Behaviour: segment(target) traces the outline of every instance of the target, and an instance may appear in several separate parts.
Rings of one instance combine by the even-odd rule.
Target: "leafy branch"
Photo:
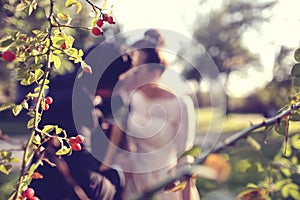
[[[55,125],[45,125],[41,130],[39,127],[43,112],[49,109],[49,105],[53,101],[52,97],[44,97],[45,90],[49,89],[49,79],[51,71],[55,71],[62,67],[63,62],[69,60],[76,64],[81,62],[82,72],[92,73],[92,69],[82,59],[84,52],[80,49],[73,47],[74,39],[71,35],[64,33],[64,28],[79,29],[87,30],[96,36],[100,35],[93,32],[92,28],[85,26],[74,26],[70,25],[72,18],[67,14],[61,12],[57,13],[54,12],[54,6],[60,5],[57,1],[51,0],[47,2],[40,3],[42,7],[38,7],[36,0],[30,1],[22,1],[19,3],[15,3],[16,10],[23,15],[25,20],[30,15],[37,9],[43,9],[43,6],[47,7],[45,14],[43,23],[46,28],[43,30],[31,30],[28,34],[20,33],[25,30],[18,31],[14,30],[9,35],[5,36],[0,39],[0,50],[2,54],[2,59],[8,62],[8,66],[15,70],[17,79],[20,80],[20,85],[27,86],[37,84],[33,92],[29,92],[20,104],[8,103],[0,105],[0,112],[6,110],[11,109],[14,116],[17,116],[22,110],[26,110],[28,115],[31,117],[27,123],[27,127],[30,131],[29,137],[25,144],[20,149],[16,148],[0,151],[0,172],[8,174],[12,166],[9,162],[16,162],[15,158],[11,157],[12,151],[23,150],[20,173],[16,187],[9,198],[15,200],[20,197],[21,192],[25,190],[31,182],[32,176],[37,168],[41,165],[43,161],[48,162],[44,155],[46,149],[43,145],[51,139],[56,139],[61,143],[61,148],[55,152],[59,156],[72,154],[72,150],[77,151],[81,150],[82,139],[79,134],[77,138],[68,138],[66,131]],[[96,27],[96,21],[105,15],[106,17],[110,17],[110,22],[112,22],[112,17],[102,13],[103,9],[89,1],[85,1],[91,5],[96,14],[91,25],[93,27],[103,33],[100,27]],[[73,6],[77,7],[77,14],[81,11],[82,7],[81,3],[77,0],[66,0],[65,5],[66,8]],[[36,163],[30,163],[34,154],[39,154]],[[34,102],[34,105],[28,105]],[[63,10],[60,7],[59,11]]]
[[[31,151],[32,142],[35,136],[35,133],[39,123],[40,113],[39,114],[40,103],[37,103],[34,112],[34,124],[29,138],[25,146],[20,173],[19,179],[17,184],[15,193],[13,199],[16,200],[18,199],[18,194],[22,193],[21,192],[23,179],[25,178],[25,176],[26,168],[30,159],[30,157],[34,155]],[[51,53],[51,48],[49,48],[53,45],[51,37],[52,37],[52,29],[53,27],[51,21],[51,17],[53,14],[54,0],[50,0],[50,5],[48,21],[49,21],[49,31],[47,36],[49,40],[49,44],[47,54],[47,65],[45,70],[44,77],[40,86],[40,88],[37,99],[37,102],[41,102],[44,92],[44,88],[46,84],[46,81],[48,78],[51,67],[50,57]]]

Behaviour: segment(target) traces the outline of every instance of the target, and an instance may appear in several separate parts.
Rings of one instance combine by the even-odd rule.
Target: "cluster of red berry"
[[[53,98],[49,96],[46,97],[41,99],[40,103],[42,107],[42,109],[46,111],[49,110],[50,106],[50,104],[54,103],[53,102]],[[34,98],[34,102],[37,103],[37,98]]]
[[[22,192],[21,199],[24,200],[39,200],[39,198],[35,196],[35,192],[34,189],[30,188],[27,188],[26,190]]]
[[[5,61],[10,62],[11,62],[16,59],[16,54],[14,52],[10,51],[7,51],[3,52],[1,56]]]
[[[69,141],[71,145],[71,147],[73,151],[80,151],[82,147],[81,146],[81,145],[84,141],[84,136],[80,135],[77,135],[75,138],[74,136],[69,138]]]
[[[102,19],[97,19],[99,20],[95,23],[98,25],[92,28],[92,33],[96,36],[103,35],[103,30],[101,29],[105,23],[106,21],[109,24],[115,24],[115,22],[112,16],[108,16],[107,14],[102,14]]]

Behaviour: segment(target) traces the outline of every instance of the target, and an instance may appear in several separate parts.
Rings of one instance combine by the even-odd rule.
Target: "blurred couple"
[[[102,171],[108,167],[115,167],[124,172],[125,184],[122,197],[126,200],[143,194],[148,190],[154,187],[169,177],[174,176],[180,163],[184,165],[192,162],[190,157],[181,157],[184,152],[192,147],[195,134],[195,120],[194,105],[188,94],[182,96],[182,92],[172,90],[171,87],[161,82],[161,78],[168,65],[163,55],[162,51],[166,42],[159,30],[151,29],[144,33],[144,38],[133,43],[127,51],[132,63],[130,69],[119,75],[119,79],[112,94],[112,107],[118,107],[113,100],[115,98],[120,98],[123,104],[123,110],[128,111],[120,117],[116,118],[109,135],[110,143],[107,148],[106,154],[100,168]],[[187,179],[185,189],[173,192],[161,191],[156,194],[155,198],[161,200],[200,200],[194,179]],[[112,109],[112,115],[117,116],[120,109]],[[178,80],[175,76],[173,80]],[[179,92],[181,95],[177,96]]]

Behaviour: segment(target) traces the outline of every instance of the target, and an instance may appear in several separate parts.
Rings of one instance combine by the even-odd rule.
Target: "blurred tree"
[[[207,0],[202,0],[200,3],[199,13],[195,21],[193,36],[195,40],[201,44],[210,56],[223,76],[225,88],[226,88],[230,72],[241,69],[241,67],[248,68],[255,68],[259,71],[262,66],[259,56],[252,53],[243,41],[245,33],[249,31],[261,31],[262,24],[270,21],[271,17],[271,10],[278,2],[277,0],[265,1],[235,0],[226,0],[220,1],[218,5]],[[287,95],[286,92],[291,86],[284,81],[289,79],[290,69],[283,66],[290,66],[291,63],[286,59],[290,57],[291,49],[285,46],[279,46],[276,55],[274,56],[273,73],[271,72],[273,77],[272,81],[267,85],[267,88],[272,88],[271,92],[266,93],[264,89],[257,90],[255,94],[251,94],[248,98],[244,99],[242,104],[231,103],[227,105],[228,112],[236,111],[243,112],[260,112],[266,116],[274,115],[274,110],[278,109],[280,102],[284,101]],[[209,68],[206,61],[203,57],[204,52],[189,46],[181,50],[183,54],[188,54],[194,59],[196,59],[197,67],[204,68]],[[190,66],[187,62],[182,73],[188,79],[201,80],[201,75],[194,66]],[[285,91],[283,95],[279,95],[277,91]],[[227,102],[229,102],[229,97],[227,96]],[[232,102],[237,102],[233,98]]]
[[[251,29],[257,29],[261,23],[268,21],[270,17],[268,12],[276,3],[276,1],[262,2],[243,0],[234,0],[228,1],[224,0],[220,2],[219,8],[211,9],[211,1],[204,0],[200,2],[200,11],[195,22],[194,31],[194,36],[195,40],[204,46],[217,66],[220,72],[228,75],[233,70],[251,63],[258,63],[259,57],[250,52],[247,47],[242,43],[243,33]],[[187,78],[199,80],[201,76],[194,68],[187,67],[183,73]]]

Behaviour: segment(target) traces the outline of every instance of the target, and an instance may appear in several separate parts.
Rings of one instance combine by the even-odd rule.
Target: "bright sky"
[[[279,2],[272,12],[272,17],[270,22],[263,25],[260,32],[248,32],[245,36],[245,43],[250,49],[252,51],[261,55],[262,64],[265,66],[262,72],[252,70],[233,73],[230,78],[229,87],[229,93],[234,94],[238,96],[242,96],[249,92],[257,87],[262,87],[271,79],[272,75],[273,60],[278,46],[282,44],[296,49],[299,45],[300,31],[300,18],[299,14],[300,2],[299,0],[279,0]],[[185,35],[191,39],[192,27],[196,16],[196,12],[199,8],[198,3],[201,0],[189,0],[184,3],[180,0],[113,0],[114,5],[113,12],[117,19],[123,26],[123,32],[132,31],[136,29],[159,28],[169,29]],[[220,5],[220,1],[211,1],[211,6],[216,9]],[[253,84],[253,77],[258,81],[254,81],[257,85]]]
[[[136,29],[145,28],[161,28],[173,30],[183,34],[189,36],[191,32],[189,28],[194,22],[196,15],[196,5],[199,0],[189,0],[188,3],[183,3],[183,1],[177,0],[115,0],[114,6],[113,10],[118,19],[124,26],[124,31],[131,31]]]

